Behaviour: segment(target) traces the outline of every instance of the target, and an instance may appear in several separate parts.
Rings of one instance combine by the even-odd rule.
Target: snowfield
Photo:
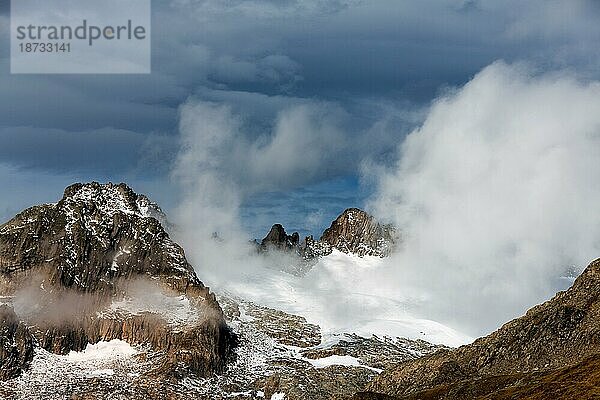
[[[433,343],[455,347],[471,342],[474,338],[434,321],[415,317],[411,312],[415,307],[415,299],[401,293],[388,282],[377,281],[377,276],[389,276],[384,269],[393,267],[382,258],[373,256],[360,257],[334,250],[332,254],[321,258],[306,275],[299,276],[263,267],[250,267],[246,269],[240,269],[226,276],[215,276],[217,282],[209,281],[216,289],[267,307],[281,310],[287,313],[303,316],[308,322],[320,326],[324,340],[345,333],[354,333],[364,337],[373,335],[406,338],[415,340],[420,339]],[[198,272],[206,277],[206,270]]]
[[[65,399],[72,398],[74,388],[92,388],[92,384],[99,388],[112,391],[114,399],[120,399],[131,398],[131,377],[148,371],[149,365],[139,360],[135,357],[140,351],[121,340],[116,339],[108,342],[99,342],[95,344],[90,344],[81,352],[72,351],[66,355],[57,355],[40,348],[35,348],[35,355],[29,369],[19,377],[3,383],[4,389],[9,388],[15,400],[30,400]]]
[[[138,351],[126,342],[118,339],[114,339],[110,341],[102,341],[95,344],[88,344],[86,348],[80,352],[72,351],[66,356],[66,360],[70,362],[97,361],[95,360],[109,360],[115,358],[130,357],[138,353]]]

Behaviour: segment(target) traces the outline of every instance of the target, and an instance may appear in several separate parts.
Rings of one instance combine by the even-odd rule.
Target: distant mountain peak
[[[280,249],[291,249],[299,245],[299,236],[298,232],[294,232],[291,236],[287,234],[284,228],[281,224],[274,224],[269,232],[265,238],[261,241],[261,245],[263,248],[274,247]]]
[[[273,249],[296,252],[303,260],[312,260],[321,256],[329,255],[334,250],[361,256],[375,256],[384,257],[389,255],[398,241],[397,233],[393,226],[379,223],[375,218],[359,208],[348,208],[333,221],[330,227],[325,230],[319,240],[315,240],[312,236],[308,236],[301,242],[297,231],[288,236],[282,224],[274,224],[268,234],[260,243],[259,251],[265,251]]]
[[[348,208],[339,216],[333,221],[330,227],[326,229],[320,239],[320,241],[326,243],[332,247],[346,253],[352,253],[361,256],[368,255],[381,256],[381,257],[389,255],[393,249],[394,244],[397,242],[396,231],[392,225],[385,225],[376,221],[374,217],[362,210],[357,208]]]

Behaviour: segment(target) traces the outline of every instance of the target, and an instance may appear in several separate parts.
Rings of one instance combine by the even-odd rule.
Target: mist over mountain
[[[181,227],[170,222],[159,206],[143,195],[136,194],[126,185],[92,183],[70,185],[59,202],[28,208],[0,227],[1,317],[0,335],[1,395],[18,398],[74,397],[109,398],[115,393],[134,399],[175,398],[288,398],[292,399],[371,398],[425,396],[458,398],[483,396],[487,393],[519,393],[532,390],[554,393],[552,388],[534,386],[540,379],[551,382],[556,374],[577,374],[580,369],[593,368],[598,353],[593,338],[595,334],[596,262],[592,263],[569,290],[478,341],[451,327],[419,315],[422,310],[407,294],[390,291],[377,277],[388,277],[404,247],[407,233],[381,223],[361,209],[349,208],[334,220],[318,240],[287,233],[282,225],[276,223],[262,241],[231,241],[214,234],[202,244],[220,258],[222,268],[214,271],[207,262],[193,268],[165,228],[179,236]],[[198,275],[211,282],[212,290],[203,285]],[[594,376],[580,383],[593,386]]]
[[[127,2],[131,15],[115,11],[110,2],[20,1],[0,1],[0,38],[14,45],[0,47],[0,368],[0,398],[15,400],[146,400],[555,399],[600,399],[599,295],[600,212],[600,6],[597,0],[422,0],[414,3],[389,0],[176,0]],[[87,49],[108,66],[121,67],[128,62],[107,60],[150,50],[151,72],[140,74],[68,74],[21,74],[13,61],[40,56],[46,66],[65,54],[32,53],[15,41],[16,15],[22,5],[33,4],[35,18],[72,17],[81,6],[90,25],[101,15],[137,23],[149,14],[132,9],[143,2],[151,9],[147,40],[130,53],[99,46],[99,40]]]

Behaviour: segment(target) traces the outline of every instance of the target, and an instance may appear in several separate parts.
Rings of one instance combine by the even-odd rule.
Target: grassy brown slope
[[[549,399],[558,400],[583,400],[600,399],[600,354],[586,359],[576,364],[550,371],[493,376],[441,385],[433,388],[406,396],[395,397],[376,393],[358,393],[352,398],[356,400],[463,400],[467,399],[480,400],[545,400]]]
[[[600,259],[590,264],[568,291],[559,293],[551,300],[528,311],[526,315],[509,322],[497,331],[468,345],[452,351],[442,351],[427,357],[404,363],[385,371],[372,382],[367,389],[371,392],[409,399],[457,399],[496,398],[505,392],[508,398],[525,398],[527,391],[553,387],[556,396],[573,385],[579,379],[584,387],[586,380],[577,374],[600,355]],[[530,396],[535,396],[537,392],[533,391]],[[542,382],[538,388],[535,382]],[[558,384],[550,384],[554,379]]]

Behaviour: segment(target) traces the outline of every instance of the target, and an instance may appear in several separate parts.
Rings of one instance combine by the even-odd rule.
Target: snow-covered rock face
[[[226,317],[239,336],[240,344],[236,350],[236,361],[230,364],[224,374],[193,385],[198,392],[198,398],[219,399],[231,398],[240,399],[262,399],[283,398],[293,400],[326,400],[338,398],[348,398],[361,389],[384,368],[396,363],[414,359],[443,348],[425,342],[374,336],[366,337],[341,333],[323,335],[319,327],[308,322],[301,316],[289,314],[228,295],[221,295],[218,300],[223,304]]]
[[[331,255],[335,250],[360,257],[369,256],[385,257],[391,254],[400,239],[397,230],[391,225],[385,225],[376,221],[373,216],[357,208],[349,208],[334,220],[329,228],[325,230],[319,240],[315,240],[312,236],[306,236],[302,242],[297,232],[288,235],[282,225],[278,224],[273,225],[266,237],[259,242],[255,240],[258,253],[274,253],[279,255],[283,264],[282,268],[291,273],[301,275],[306,273],[318,262],[319,258]]]
[[[325,230],[319,242],[346,253],[352,253],[361,256],[367,255],[383,257],[389,255],[398,239],[394,228],[390,225],[384,225],[377,222],[374,217],[359,209],[355,208],[346,209],[336,220],[334,220],[329,228]]]
[[[111,217],[116,213],[132,214],[143,218],[152,217],[156,219],[163,224],[166,222],[166,216],[158,204],[154,203],[147,197],[141,194],[137,194],[125,184],[114,184],[110,183],[104,184],[100,184],[93,182],[85,184],[75,184],[67,188],[63,197],[64,205],[68,206],[85,204],[90,207],[97,208],[101,214]]]
[[[90,341],[124,339],[134,344],[145,343],[159,349],[169,349],[166,364],[191,366],[189,370],[202,374],[211,374],[222,368],[233,341],[224,321],[222,312],[213,294],[203,285],[186,259],[183,249],[171,240],[158,218],[164,218],[161,209],[144,196],[138,195],[125,184],[74,184],[66,189],[63,197],[58,203],[31,207],[0,227],[0,296],[15,296],[13,303],[21,318],[26,318],[41,346],[51,352],[64,354],[71,350],[82,350]],[[136,293],[134,282],[147,282]]]
[[[96,207],[100,213],[107,216],[111,216],[119,212],[129,214],[134,214],[143,217],[151,216],[151,209],[157,212],[160,210],[157,206],[153,204],[144,196],[139,196],[133,192],[130,188],[123,184],[115,185],[111,183],[103,185],[95,183],[88,184],[76,184],[66,189],[63,201],[63,206],[78,206],[84,204],[89,207]]]
[[[0,268],[15,272],[36,268],[42,268],[48,271],[52,282],[59,282],[64,286],[87,291],[101,290],[113,292],[116,280],[138,274],[168,277],[169,284],[180,290],[191,283],[199,287],[203,286],[186,260],[183,249],[171,240],[159,221],[155,216],[164,217],[160,208],[143,196],[139,196],[125,185],[89,183],[72,185],[65,190],[64,196],[58,203],[30,208],[0,227]]]

